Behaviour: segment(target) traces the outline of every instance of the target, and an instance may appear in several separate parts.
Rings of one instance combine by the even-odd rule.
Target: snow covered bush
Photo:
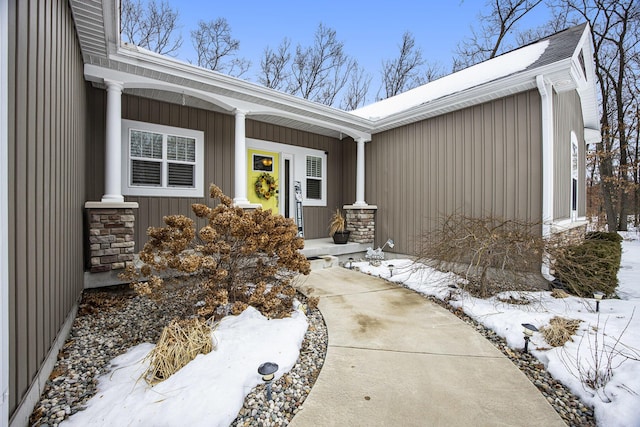
[[[296,293],[290,282],[299,274],[308,274],[310,270],[309,262],[298,250],[304,246],[304,240],[297,236],[297,229],[292,220],[261,209],[247,211],[232,205],[232,199],[227,196],[215,185],[211,185],[210,194],[213,199],[219,199],[220,203],[213,208],[203,204],[193,204],[192,209],[196,216],[208,222],[196,232],[194,220],[182,215],[164,216],[165,227],[150,227],[147,232],[149,238],[139,256],[143,264],[139,270],[130,267],[123,277],[131,280],[134,288],[140,294],[162,297],[165,281],[162,277],[179,277],[191,286],[182,294],[192,303],[199,306],[198,315],[219,318],[229,314],[239,314],[250,304],[268,317],[277,318],[288,316],[293,309],[292,299]]]

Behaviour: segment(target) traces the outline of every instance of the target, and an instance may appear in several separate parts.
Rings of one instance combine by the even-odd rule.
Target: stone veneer
[[[554,247],[557,247],[571,245],[578,245],[584,241],[587,230],[587,221],[581,221],[572,224],[568,227],[563,227],[555,225],[552,225],[551,229],[552,235],[552,243]],[[556,260],[551,258],[549,272],[553,276],[555,273],[555,267]]]
[[[135,243],[134,239],[135,221],[135,214],[134,209],[138,207],[138,203],[116,203],[86,202],[85,207],[87,215],[89,247],[89,269],[90,273],[96,273],[122,269],[133,262],[135,255]]]
[[[347,205],[342,207],[346,212],[346,220],[347,224],[346,228],[350,231],[349,241],[356,243],[373,243],[375,239],[375,214],[378,207],[373,205],[361,206]]]

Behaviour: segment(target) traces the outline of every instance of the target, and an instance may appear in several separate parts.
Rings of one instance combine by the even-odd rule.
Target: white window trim
[[[122,121],[122,186],[122,194],[132,196],[186,197],[195,197],[199,198],[204,197],[204,132],[195,130],[124,119]],[[155,187],[132,186],[130,178],[131,170],[129,140],[129,134],[131,129],[144,131],[192,138],[196,140],[195,187],[191,188]],[[163,145],[163,152],[166,152],[166,147]],[[163,159],[163,164],[167,164],[166,159]],[[166,146],[166,137],[163,143]]]
[[[312,206],[327,207],[327,161],[328,157],[325,151],[309,148],[278,143],[261,140],[246,138],[246,148],[275,152],[280,153],[280,161],[283,167],[283,154],[289,154],[293,155],[293,181],[301,181],[302,186],[303,206]],[[306,156],[313,156],[322,158],[322,181],[321,183],[322,199],[307,199],[306,190]],[[281,166],[280,171],[282,175],[283,168]],[[278,176],[278,181],[282,178]]]
[[[570,174],[571,178],[570,183],[570,220],[573,222],[578,220],[577,214],[580,202],[579,195],[579,188],[580,184],[579,173],[580,168],[579,155],[580,151],[577,137],[575,132],[571,131],[570,154]],[[576,210],[573,209],[573,200],[574,196],[573,191],[573,179],[575,178],[577,182],[575,198],[576,200]],[[576,165],[574,170],[574,146],[576,151]]]

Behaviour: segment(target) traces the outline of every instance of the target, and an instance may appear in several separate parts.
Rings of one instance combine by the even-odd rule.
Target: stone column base
[[[135,250],[135,214],[134,209],[138,209],[138,204],[134,202],[115,203],[111,202],[85,202],[85,208],[87,217],[88,233],[88,268],[91,273],[95,273],[123,269],[134,261]]]
[[[362,206],[350,205],[346,205],[342,207],[346,212],[347,229],[350,233],[349,241],[356,243],[373,243],[375,239],[375,214],[377,210],[377,206],[373,205]]]

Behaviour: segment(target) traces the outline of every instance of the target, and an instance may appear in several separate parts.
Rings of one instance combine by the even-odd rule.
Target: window
[[[203,144],[204,132],[126,120],[122,120],[123,162],[122,175],[123,173],[123,195],[183,197],[203,197]]]
[[[306,199],[322,200],[322,158],[314,156],[306,156]]]

